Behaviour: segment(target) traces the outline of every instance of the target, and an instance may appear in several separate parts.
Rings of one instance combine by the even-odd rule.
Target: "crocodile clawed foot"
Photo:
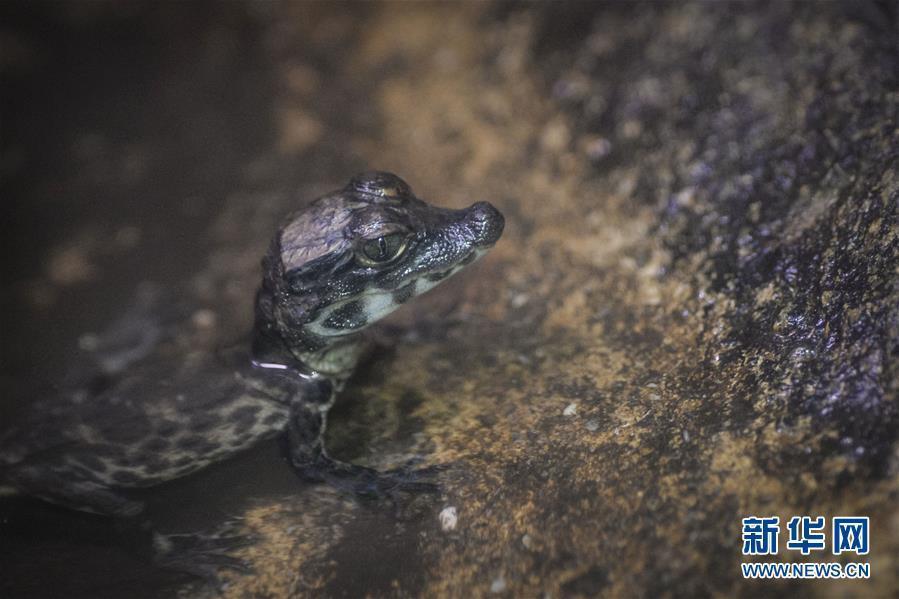
[[[428,494],[440,493],[441,487],[433,479],[436,474],[446,469],[443,465],[436,465],[419,468],[414,468],[408,463],[402,467],[383,472],[367,467],[337,461],[322,455],[313,464],[296,469],[303,479],[326,483],[342,491],[348,492],[362,498],[375,500],[386,499],[397,500],[401,495]]]
[[[153,540],[155,551],[155,561],[161,567],[186,573],[202,578],[206,583],[219,590],[224,589],[225,583],[221,577],[221,572],[227,570],[242,574],[249,574],[253,571],[248,562],[240,558],[235,557],[230,553],[254,543],[256,539],[250,534],[235,534],[227,530],[217,534],[168,534],[154,533]]]

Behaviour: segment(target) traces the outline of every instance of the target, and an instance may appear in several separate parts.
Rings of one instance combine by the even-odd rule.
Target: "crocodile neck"
[[[271,292],[264,284],[257,293],[255,311],[255,321],[253,333],[252,356],[255,364],[276,368],[280,366],[291,369],[301,375],[310,377],[315,376],[326,377],[337,382],[343,382],[350,376],[358,363],[365,345],[363,335],[357,333],[328,339],[314,338],[300,334],[286,338],[282,333],[286,328],[279,325],[272,310]],[[302,332],[302,327],[291,327],[290,330]]]

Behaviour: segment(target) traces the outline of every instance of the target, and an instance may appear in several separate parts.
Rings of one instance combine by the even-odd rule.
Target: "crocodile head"
[[[500,238],[505,221],[501,213],[488,202],[478,202],[462,211],[435,207],[419,199],[401,178],[386,172],[358,174],[344,189],[322,196],[307,207],[289,216],[277,233],[263,262],[264,278],[256,302],[256,333],[279,342],[296,358],[307,364],[321,362],[321,352],[352,341],[356,334],[416,296],[428,290],[482,256]]]

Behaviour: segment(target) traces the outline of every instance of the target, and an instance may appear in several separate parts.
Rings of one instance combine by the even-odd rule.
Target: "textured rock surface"
[[[342,500],[325,488],[301,488],[244,505],[245,525],[261,538],[245,555],[258,569],[255,576],[233,578],[226,594],[435,595],[579,596],[742,595],[887,596],[899,586],[899,454],[896,447],[899,374],[899,175],[896,13],[872,3],[847,9],[835,4],[593,6],[585,5],[372,5],[353,13],[314,5],[229,14],[209,27],[200,65],[220,70],[237,62],[241,27],[249,28],[263,69],[237,79],[267,89],[258,111],[270,130],[249,155],[224,156],[241,167],[231,190],[206,209],[217,218],[202,237],[209,256],[192,282],[198,304],[216,314],[214,338],[247,324],[259,250],[291,196],[277,191],[294,185],[310,198],[362,167],[392,170],[407,178],[421,196],[455,207],[488,198],[507,215],[504,239],[474,270],[400,313],[384,333],[394,343],[360,372],[333,418],[330,446],[343,458],[388,468],[417,453],[452,467],[442,475],[445,496],[392,510]],[[740,518],[747,515],[869,515],[872,519],[871,581],[769,584],[740,579]],[[33,301],[60,284],[50,269],[46,278],[22,287]],[[61,272],[97,276],[82,262],[69,260]],[[451,505],[458,516],[453,528],[437,515]],[[150,156],[165,146],[142,137]]]

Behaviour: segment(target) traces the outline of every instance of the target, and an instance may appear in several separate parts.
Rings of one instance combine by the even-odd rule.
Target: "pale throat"
[[[294,355],[307,367],[322,374],[336,378],[348,378],[370,344],[366,340],[363,331],[400,307],[401,303],[396,301],[392,291],[364,293],[337,303],[324,311],[314,320],[304,325],[305,330],[327,340],[327,344],[324,348],[310,352],[294,351]],[[364,326],[348,331],[340,333],[323,325],[333,313],[351,302],[359,303],[364,319]],[[419,295],[421,291],[428,289],[434,285],[428,285],[423,289],[415,288],[409,299]],[[420,286],[424,282],[420,280],[412,282]]]
[[[339,380],[345,380],[350,377],[353,371],[360,360],[367,346],[364,335],[360,333],[354,333],[337,338],[321,349],[310,352],[293,351],[295,357],[307,368],[316,373]]]

